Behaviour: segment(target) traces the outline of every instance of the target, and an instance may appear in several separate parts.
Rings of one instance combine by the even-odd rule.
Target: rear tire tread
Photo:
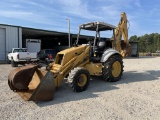
[[[111,56],[106,62],[104,62],[103,66],[104,64],[104,68],[102,70],[102,76],[105,81],[114,82],[119,81],[120,80],[122,75],[123,75],[123,66],[124,68],[123,63],[121,56],[119,55],[113,55],[115,56]],[[121,65],[121,72],[118,77],[114,77],[112,74],[112,66],[115,61],[118,61]]]

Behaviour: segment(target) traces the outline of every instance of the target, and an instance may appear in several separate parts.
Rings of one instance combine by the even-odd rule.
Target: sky
[[[128,33],[130,37],[134,35],[141,36],[145,34],[159,33],[160,27],[160,0],[103,0],[0,0],[0,24],[6,24],[33,28],[63,32],[68,32],[68,23],[69,21],[65,19],[67,18],[70,20],[70,32],[76,34],[78,33],[78,26],[81,24],[95,21],[99,21],[108,23],[117,26],[119,22],[121,12],[126,12],[129,23],[129,29]],[[82,34],[87,34],[86,32]]]

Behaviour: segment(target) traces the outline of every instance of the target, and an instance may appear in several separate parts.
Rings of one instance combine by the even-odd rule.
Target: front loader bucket
[[[8,83],[11,90],[18,92],[18,93],[22,98],[26,100],[37,101],[48,101],[53,99],[54,95],[55,87],[53,73],[49,71],[48,73],[46,70],[38,69],[38,65],[31,65],[33,64],[17,68],[10,72],[10,73],[8,77]]]

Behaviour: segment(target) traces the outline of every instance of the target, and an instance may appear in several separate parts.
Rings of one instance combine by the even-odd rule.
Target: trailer
[[[41,40],[39,39],[26,39],[26,47],[29,53],[30,52],[39,52],[41,49]]]

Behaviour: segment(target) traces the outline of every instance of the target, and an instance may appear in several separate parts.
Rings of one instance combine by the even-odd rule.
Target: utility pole
[[[68,18],[65,19],[68,20],[68,37],[69,47],[71,47],[70,38],[70,19]]]
[[[160,47],[160,40],[158,36],[158,50],[160,50],[159,45]]]

